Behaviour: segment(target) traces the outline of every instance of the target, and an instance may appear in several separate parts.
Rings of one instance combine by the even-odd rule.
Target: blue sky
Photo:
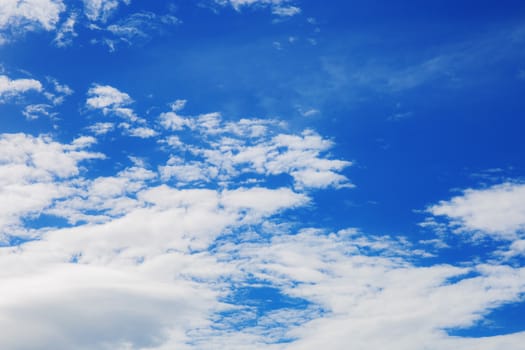
[[[525,184],[524,176],[525,6],[521,1],[344,1],[258,0],[147,1],[137,0],[0,0],[0,321],[2,349],[160,350],[165,349],[414,349],[522,349],[525,336]]]

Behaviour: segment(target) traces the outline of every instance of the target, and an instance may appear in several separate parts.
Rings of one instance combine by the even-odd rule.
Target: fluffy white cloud
[[[46,30],[53,30],[59,20],[60,14],[65,10],[65,6],[61,0],[2,0],[0,3],[0,30],[10,29],[14,32],[20,32],[42,28]]]
[[[88,99],[86,100],[86,104],[89,108],[102,110],[106,114],[117,109],[130,104],[134,102],[127,93],[122,92],[116,88],[108,85],[102,85],[96,84],[88,90]]]
[[[447,201],[443,201],[428,208],[427,211],[435,216],[442,216],[449,220],[449,225],[459,232],[472,231],[492,236],[498,239],[514,239],[522,234],[525,229],[525,185],[520,183],[505,183],[484,189],[468,189],[461,194]]]
[[[7,76],[3,75],[0,75],[0,103],[4,100],[18,96],[29,91],[33,91],[40,92],[44,89],[40,81],[33,79],[11,79]]]

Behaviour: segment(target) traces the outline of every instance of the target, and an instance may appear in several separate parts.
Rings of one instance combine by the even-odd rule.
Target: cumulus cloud
[[[62,0],[4,0],[0,2],[0,32],[5,31],[16,34],[28,31],[33,31],[41,28],[48,31],[55,29],[61,14],[66,8]],[[11,36],[8,33],[8,38]]]
[[[86,104],[89,108],[102,110],[106,114],[117,109],[122,107],[131,104],[133,101],[129,95],[111,86],[107,85],[102,85],[96,84],[88,90],[88,99],[86,100]]]
[[[525,228],[525,185],[521,183],[513,183],[507,182],[484,189],[470,189],[466,190],[460,195],[448,200],[429,207],[427,211],[433,215],[439,217],[447,218],[449,226],[459,232],[475,232],[483,234],[499,239],[514,239],[518,236],[522,235]]]
[[[0,75],[0,102],[4,101],[10,98],[14,98],[23,94],[27,92],[32,91],[40,92],[44,89],[40,81],[33,79],[12,79],[5,75]]]

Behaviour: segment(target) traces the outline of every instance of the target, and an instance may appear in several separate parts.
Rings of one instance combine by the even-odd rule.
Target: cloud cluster
[[[8,332],[0,341],[2,348],[107,349],[286,349],[315,349],[328,344],[331,349],[347,349],[349,338],[358,349],[390,348],[395,349],[519,349],[525,337],[523,333],[487,338],[465,338],[449,336],[449,330],[474,326],[496,307],[521,301],[525,288],[525,269],[490,260],[460,266],[416,263],[433,256],[405,238],[367,234],[351,228],[334,232],[324,227],[310,227],[294,219],[294,210],[312,210],[312,189],[352,187],[342,172],[351,162],[331,158],[329,151],[334,143],[314,131],[290,132],[285,124],[275,119],[227,119],[217,112],[195,115],[182,115],[186,100],[177,100],[155,119],[147,120],[135,115],[132,96],[109,85],[92,84],[84,105],[101,118],[121,118],[121,124],[101,120],[89,128],[94,136],[82,136],[66,144],[45,136],[6,134],[0,136],[0,171],[2,212],[0,226],[6,245],[0,248],[0,276],[7,287],[0,290],[0,326]],[[460,196],[428,208],[430,214],[450,216],[451,222],[490,233],[505,231],[519,235],[522,185],[509,183],[483,190],[467,190]],[[132,128],[151,129],[160,148],[146,160],[130,156],[130,163],[106,175],[90,176],[90,169],[110,160],[103,154],[89,150],[97,145],[95,137],[118,129],[130,137]],[[522,240],[512,241],[513,253],[524,251]],[[486,222],[479,218],[492,215]]]
[[[42,116],[53,118],[56,114],[54,108],[60,105],[65,101],[66,97],[73,94],[73,90],[68,86],[59,82],[55,79],[48,77],[46,81],[42,82],[36,79],[30,78],[25,78],[13,79],[6,75],[0,75],[0,104],[11,103],[25,105],[22,114],[29,120],[37,119]],[[30,99],[29,96],[34,97],[37,97]],[[26,101],[32,101],[30,104]]]
[[[94,84],[88,91],[88,97],[86,101],[86,107],[90,110],[101,111],[104,116],[115,116],[123,120],[117,126],[127,134],[131,136],[142,138],[149,138],[155,136],[157,133],[146,125],[146,120],[137,116],[135,112],[130,106],[134,101],[128,94],[108,85]],[[90,130],[96,134],[104,134],[114,129],[115,125],[113,122],[99,122],[89,127]]]
[[[79,174],[79,163],[85,160],[103,157],[98,153],[90,152],[86,150],[95,140],[91,138],[80,138],[75,140],[70,144],[61,144],[45,136],[34,137],[26,134],[1,134],[0,139],[0,182],[1,186],[0,201],[2,205],[0,217],[0,233],[4,239],[10,236],[33,235],[21,225],[22,218],[34,215],[38,216],[57,199],[69,196],[72,190],[66,180]]]
[[[294,186],[299,189],[303,188],[352,187],[348,179],[339,173],[345,168],[351,165],[351,162],[327,158],[326,152],[334,146],[331,141],[323,138],[312,130],[306,130],[297,136],[285,132],[286,125],[278,121],[269,119],[242,119],[238,121],[225,121],[219,112],[209,113],[196,116],[181,116],[178,111],[184,107],[184,101],[177,101],[172,107],[172,111],[160,114],[160,125],[174,133],[162,141],[176,150],[185,149],[194,157],[191,161],[175,155],[161,168],[161,174],[166,179],[174,179],[183,184],[195,181],[219,181],[227,183],[242,176],[253,176],[246,181],[257,181],[260,176],[268,177],[286,174],[292,177]]]

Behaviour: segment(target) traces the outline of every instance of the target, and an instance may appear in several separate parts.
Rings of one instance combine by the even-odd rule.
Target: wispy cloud
[[[89,20],[94,21],[106,22],[109,18],[118,8],[121,3],[128,5],[130,4],[131,0],[83,0],[84,6],[84,12],[86,16]]]

